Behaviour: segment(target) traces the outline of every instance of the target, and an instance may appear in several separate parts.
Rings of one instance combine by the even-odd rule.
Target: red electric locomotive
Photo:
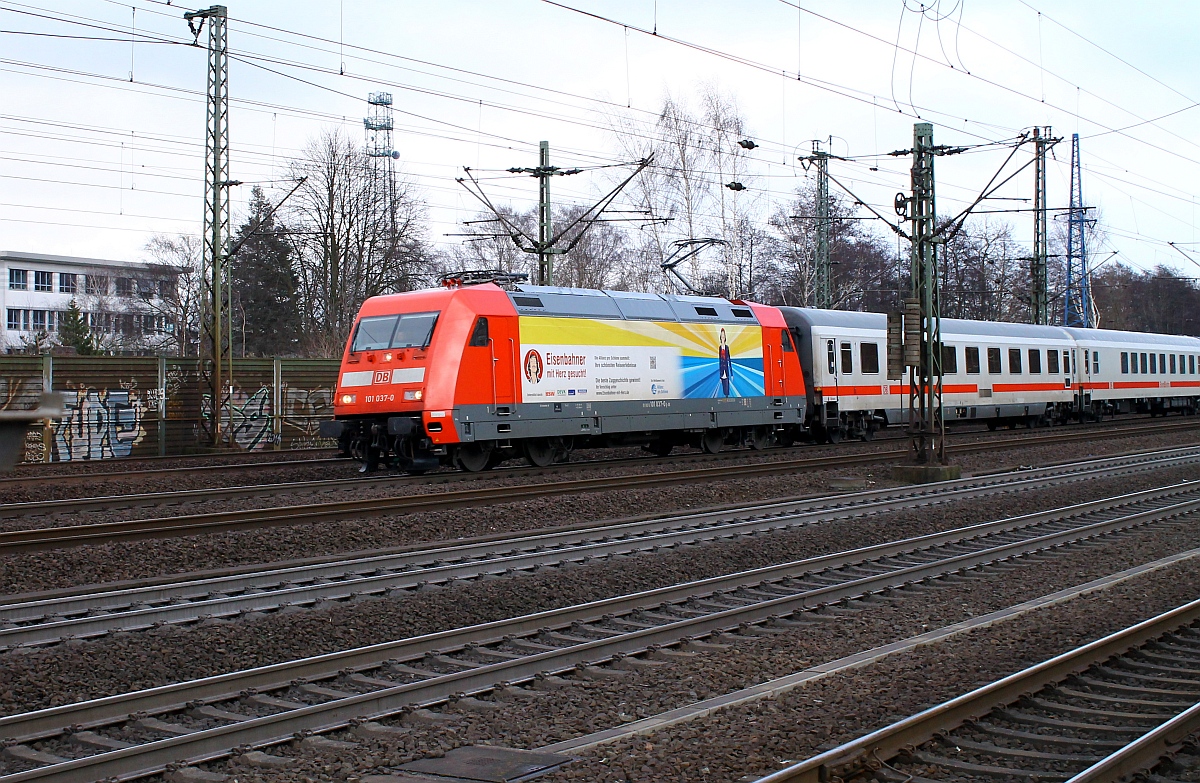
[[[563,459],[573,447],[640,444],[663,456],[675,446],[690,442],[712,453],[733,442],[760,448],[796,437],[805,419],[806,394],[800,361],[779,309],[736,300],[520,285],[501,287],[491,275],[448,278],[442,288],[375,297],[364,303],[346,347],[335,395],[335,421],[324,422],[320,431],[370,470],[382,464],[417,473],[445,464],[476,472],[518,455],[541,467]]]

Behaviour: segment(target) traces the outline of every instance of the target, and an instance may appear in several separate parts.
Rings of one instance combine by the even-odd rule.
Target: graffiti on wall
[[[311,389],[297,388],[285,382],[281,384],[281,396],[279,432],[275,431],[275,413],[271,387],[264,385],[252,391],[235,388],[231,394],[226,394],[221,405],[221,425],[224,437],[246,451],[264,450],[272,447],[277,443],[288,449],[330,446],[329,440],[319,437],[319,425],[322,418],[331,418],[333,389],[327,387]],[[212,416],[210,398],[205,394],[203,403],[204,417],[199,432],[206,433]]]
[[[22,410],[35,407],[41,390],[41,379],[26,377],[0,378],[0,410]],[[40,426],[30,426],[24,432],[24,461],[42,461],[45,455]]]
[[[333,389],[329,387],[309,389],[297,388],[284,383],[282,391],[284,399],[283,424],[289,449],[304,448],[327,447],[333,445],[329,439],[320,437],[319,432],[320,420],[333,418]]]
[[[127,383],[120,383],[116,389],[94,387],[81,384],[64,389],[66,415],[52,424],[51,461],[101,460],[128,457],[134,448],[146,436],[145,419],[149,412],[158,410],[157,389],[139,390],[135,380]]]

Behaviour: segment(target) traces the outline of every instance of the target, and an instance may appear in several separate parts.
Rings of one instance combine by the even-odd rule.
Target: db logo
[[[525,378],[531,383],[539,383],[542,378],[544,370],[543,360],[540,354],[537,350],[530,349],[525,355],[523,363]]]
[[[387,371],[375,371],[373,381],[376,384],[384,383],[385,384],[390,382],[391,378],[391,370]]]

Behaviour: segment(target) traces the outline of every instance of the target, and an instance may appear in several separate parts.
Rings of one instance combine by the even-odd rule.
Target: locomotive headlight
[[[388,362],[392,361],[393,357],[392,353],[388,352],[383,355],[383,360],[384,362]]]
[[[423,389],[417,389],[415,390],[408,390],[403,392],[403,399],[407,401],[418,401],[423,399]]]
[[[342,394],[339,401],[343,404],[352,404],[356,402],[356,395],[352,394]]]

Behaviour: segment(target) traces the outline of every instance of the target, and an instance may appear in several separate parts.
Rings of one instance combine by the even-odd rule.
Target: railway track
[[[139,482],[158,477],[165,478],[198,475],[219,475],[223,472],[252,472],[257,470],[287,468],[301,466],[318,466],[345,463],[345,459],[329,456],[315,459],[280,459],[249,462],[193,465],[182,465],[164,468],[149,467],[138,470],[61,472],[36,475],[0,477],[0,492],[52,482],[57,485],[74,485],[112,481]],[[115,465],[123,466],[132,460],[122,459],[110,461]],[[144,458],[153,459],[176,460],[180,457],[166,458]],[[334,450],[320,450],[326,454],[335,454]]]
[[[710,636],[771,634],[823,621],[812,610],[869,596],[899,598],[911,588],[1048,553],[1120,537],[1137,528],[1191,525],[1200,513],[1200,485],[1190,483],[1177,488],[990,523],[631,594],[500,621],[0,718],[0,735],[5,741],[2,781],[88,781],[107,778],[129,779],[155,773],[180,760],[196,763],[226,756],[238,748],[261,747],[288,741],[299,732],[325,732],[356,724],[362,731],[384,731],[359,722],[489,693],[496,699],[519,698],[522,684],[554,688],[569,676],[604,676],[599,667],[646,666],[652,658],[672,655],[675,648],[703,647]]]
[[[149,493],[128,493],[117,496],[88,497],[21,503],[0,504],[0,518],[167,505],[180,505],[199,499],[233,499],[299,492],[315,492],[376,486],[402,486],[474,482],[489,479],[566,474],[599,468],[605,469],[662,464],[725,463],[755,452],[740,450],[717,455],[689,454],[660,458],[647,456],[570,462],[543,468],[515,465],[477,474],[446,471],[417,476],[400,474],[368,475],[364,477]],[[62,474],[49,476],[0,478],[0,492],[62,479],[75,484],[107,480],[142,481],[152,477],[185,476],[197,473],[217,474],[221,471],[246,472],[267,468],[345,464],[345,459],[329,458],[313,460],[282,460],[224,465],[211,465],[103,473]],[[979,442],[950,444],[950,453],[972,453],[985,450],[983,442],[998,448],[1011,448],[1026,445],[1161,434],[1181,430],[1200,429],[1200,422],[1182,421],[1169,424],[1148,424],[1092,426],[1069,431],[1022,437],[990,437],[981,431],[968,434],[985,437]],[[880,462],[904,458],[908,450],[900,449],[875,452]],[[803,458],[799,461],[828,466],[829,456]],[[904,437],[877,438],[876,443],[887,440],[906,441]],[[841,448],[855,449],[859,443],[842,443]],[[868,455],[848,455],[868,461]]]
[[[252,573],[242,573],[80,594],[78,590],[0,605],[0,649],[54,643],[65,639],[97,636],[120,630],[138,630],[164,623],[186,623],[371,596],[394,595],[426,586],[635,553],[737,538],[854,517],[1090,480],[1165,466],[1200,462],[1199,448],[1128,458],[1110,458],[1071,465],[979,477],[920,487],[887,489],[623,523],[505,535],[496,539],[329,562],[301,564]],[[1128,497],[1131,504],[1155,493],[1137,493]],[[1097,504],[1082,504],[1080,514]]]
[[[829,456],[821,456],[736,465],[721,462],[708,466],[613,477],[571,479],[504,487],[501,493],[492,486],[423,494],[361,499],[96,523],[75,524],[0,532],[0,554],[53,549],[114,542],[173,537],[376,516],[466,508],[555,496],[612,490],[616,481],[623,489],[652,488],[728,479],[734,470],[740,479],[826,469],[830,468]],[[155,494],[142,501],[125,497],[33,502],[0,505],[0,518],[26,518],[43,513],[66,518],[85,510],[123,506],[140,502],[185,504],[189,499],[231,499],[280,492],[279,487],[312,486],[308,484],[264,485],[223,490],[199,490]],[[905,457],[907,450],[838,455],[838,466],[875,464]],[[1030,447],[1030,438],[962,444],[950,448],[957,454],[1011,448]],[[1039,444],[1051,441],[1056,443],[1089,440],[1096,436],[1075,432],[1035,439]],[[316,483],[322,486],[355,489],[365,485],[352,479]],[[386,486],[398,479],[390,477],[373,480]]]
[[[1200,768],[1195,739],[1200,730],[1200,601],[1196,601],[1090,643],[760,779],[757,783],[789,783],[868,780],[925,783],[931,780],[1023,779],[1100,783],[1146,774],[1154,781],[1195,780]]]

